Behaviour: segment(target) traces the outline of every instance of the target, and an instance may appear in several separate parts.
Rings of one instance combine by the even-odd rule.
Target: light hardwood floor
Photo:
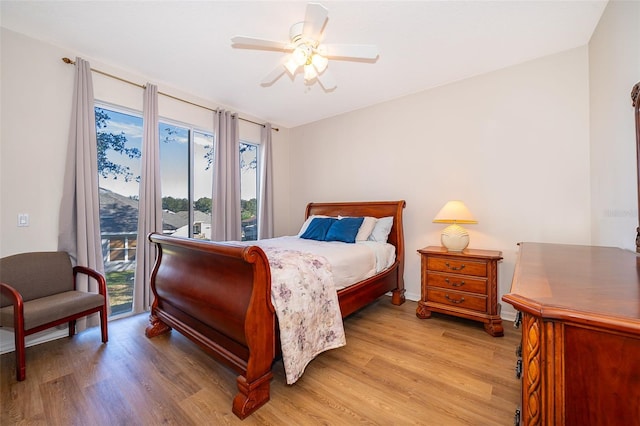
[[[286,385],[282,363],[276,362],[271,387],[271,401],[242,422],[231,411],[231,402],[236,390],[235,373],[219,364],[176,331],[148,340],[144,335],[148,314],[112,321],[109,325],[109,343],[102,345],[98,328],[89,329],[75,336],[27,348],[27,380],[16,383],[13,352],[0,357],[1,424],[84,425],[149,425],[164,424],[187,425],[337,425],[360,424],[401,425],[511,425],[520,394],[519,381],[514,377],[515,349],[521,335],[509,322],[504,323],[505,337],[493,338],[483,331],[482,324],[438,314],[422,321],[415,316],[416,303],[409,301],[399,307],[391,305],[389,298],[384,297],[345,320],[347,343],[345,347],[323,353],[310,363],[301,379],[295,385]]]

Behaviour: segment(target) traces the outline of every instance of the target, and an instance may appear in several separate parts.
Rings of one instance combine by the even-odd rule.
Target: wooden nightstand
[[[497,264],[502,258],[501,251],[466,249],[462,252],[450,252],[444,247],[431,246],[418,250],[421,255],[421,297],[416,312],[417,317],[424,319],[430,317],[432,311],[453,315],[483,322],[485,331],[494,337],[503,336],[503,328],[500,313],[500,306],[497,301]]]

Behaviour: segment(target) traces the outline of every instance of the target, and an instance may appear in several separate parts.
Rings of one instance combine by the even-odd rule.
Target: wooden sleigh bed
[[[278,323],[271,299],[271,274],[268,258],[260,247],[197,240],[150,234],[149,239],[157,246],[158,254],[151,278],[151,288],[155,298],[151,307],[150,324],[144,333],[150,338],[166,332],[173,328],[197,344],[216,359],[238,372],[237,382],[238,392],[233,400],[232,411],[242,420],[269,400],[272,363],[280,353]],[[311,215],[393,217],[393,224],[387,242],[396,247],[396,258],[392,266],[378,274],[337,291],[340,310],[343,318],[369,304],[381,296],[391,292],[393,304],[400,305],[405,301],[403,276],[404,270],[404,242],[402,217],[405,201],[367,202],[311,203],[306,208],[306,219]]]

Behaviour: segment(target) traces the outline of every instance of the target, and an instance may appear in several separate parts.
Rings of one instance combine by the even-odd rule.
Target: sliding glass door
[[[133,286],[136,256],[139,184],[141,165],[142,117],[138,114],[104,107],[95,107],[98,148],[98,159],[100,206],[100,225],[105,272],[112,317],[132,312]]]
[[[112,317],[132,313],[133,289],[136,257],[139,185],[141,169],[141,152],[143,125],[140,113],[106,105],[95,106],[98,148],[99,191],[100,195],[100,223],[104,263]],[[214,158],[212,134],[186,124],[161,120],[159,124],[160,164],[164,234],[201,239],[211,239],[212,186]],[[259,145],[243,141],[240,146],[242,240],[256,240],[257,236]]]

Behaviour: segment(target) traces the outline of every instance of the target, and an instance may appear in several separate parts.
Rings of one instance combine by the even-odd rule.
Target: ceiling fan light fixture
[[[294,76],[299,66],[299,64],[294,60],[296,59],[292,56],[285,62],[284,66],[288,72],[291,76]]]
[[[328,58],[325,57],[318,53],[317,53],[312,56],[312,61],[311,61],[317,72],[321,74],[327,68],[328,62]]]
[[[293,50],[292,56],[295,62],[299,65],[303,65],[307,64],[311,52],[309,48],[306,44],[300,44]]]
[[[314,79],[318,76],[318,73],[313,65],[305,65],[304,68],[304,80],[308,82]]]

